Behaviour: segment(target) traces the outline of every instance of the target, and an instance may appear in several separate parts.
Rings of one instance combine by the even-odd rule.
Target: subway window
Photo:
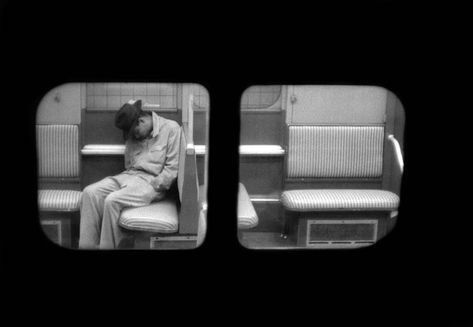
[[[402,219],[401,201],[401,184],[404,167],[403,151],[404,109],[400,100],[395,94],[384,88],[375,86],[335,85],[282,85],[265,87],[266,94],[260,86],[249,87],[241,96],[241,116],[239,181],[237,211],[238,238],[242,246],[252,249],[351,249],[372,245],[381,240],[394,228],[398,219]],[[274,107],[279,100],[279,110],[262,112],[263,108]],[[252,113],[249,103],[261,110]]]
[[[203,111],[208,110],[209,106],[209,95],[206,89],[206,88],[199,84],[191,84],[190,87],[191,93],[193,96],[193,106],[194,110],[201,111]]]
[[[245,90],[241,98],[241,110],[266,110],[270,109],[281,110],[281,95],[282,87],[279,85],[258,85],[256,86],[252,86]]]
[[[164,110],[177,110],[179,101],[179,85],[170,83],[86,83],[86,104],[88,110],[118,110],[122,104],[127,102],[130,99],[142,99],[144,109],[153,110],[157,109]]]
[[[207,145],[209,98],[207,90],[202,85],[181,83],[124,83],[73,83],[61,85],[51,90],[41,99],[36,116],[36,134],[38,181],[38,215],[44,236],[59,246],[80,250],[139,249],[194,249],[204,241],[206,231]]]

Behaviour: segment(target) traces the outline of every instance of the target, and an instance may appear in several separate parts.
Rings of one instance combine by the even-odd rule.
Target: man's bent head
[[[115,126],[123,131],[123,136],[124,134],[125,140],[129,135],[133,136],[134,125],[136,126],[137,121],[143,112],[141,108],[141,100],[136,101],[130,100],[129,102],[124,104],[118,111],[115,116]]]
[[[149,136],[153,129],[153,122],[151,112],[144,112],[143,110],[139,116],[136,122],[132,131],[134,139],[141,140]]]

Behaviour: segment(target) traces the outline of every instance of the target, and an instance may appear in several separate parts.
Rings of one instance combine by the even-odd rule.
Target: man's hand
[[[150,183],[152,187],[153,187],[155,191],[160,192],[164,190],[161,184],[159,183],[158,182],[158,178],[153,178],[155,179],[152,179]]]

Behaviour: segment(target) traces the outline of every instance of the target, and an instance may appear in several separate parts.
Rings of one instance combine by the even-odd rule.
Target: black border
[[[199,294],[210,294],[218,302],[244,294],[245,304],[270,318],[291,317],[293,323],[306,312],[336,311],[328,320],[351,319],[356,322],[432,322],[459,323],[471,318],[463,295],[471,296],[471,270],[466,263],[471,256],[467,226],[452,231],[444,221],[468,217],[468,210],[453,211],[449,205],[458,194],[445,192],[446,182],[437,167],[445,162],[436,154],[431,137],[435,126],[448,120],[450,112],[431,99],[439,95],[432,86],[445,81],[439,61],[433,64],[427,60],[435,52],[428,46],[433,28],[425,7],[381,1],[352,4],[318,5],[315,10],[289,3],[258,8],[245,5],[192,6],[159,4],[152,13],[143,8],[103,6],[88,4],[2,4],[1,31],[4,44],[2,66],[9,69],[3,76],[2,99],[5,149],[4,172],[12,179],[5,183],[10,197],[5,205],[8,212],[2,235],[1,265],[6,277],[2,279],[14,304],[29,295],[33,305],[38,307],[46,296],[57,305],[64,298],[70,304],[82,294],[106,293],[119,296],[123,292],[139,294],[166,294],[163,298],[198,303]],[[205,242],[199,249],[191,251],[104,252],[88,253],[57,248],[42,238],[36,222],[36,189],[34,127],[36,107],[42,96],[54,86],[68,82],[104,81],[194,82],[205,85],[211,96],[210,136],[208,233]],[[247,87],[256,84],[346,84],[382,86],[395,93],[403,104],[406,112],[405,141],[405,166],[399,223],[387,238],[373,247],[355,251],[251,251],[239,246],[234,220],[238,174],[239,108],[240,95]],[[170,282],[156,286],[132,282],[149,277]],[[274,304],[271,311],[262,310],[263,304]],[[216,15],[209,7],[220,10]],[[446,117],[438,115],[447,110]]]

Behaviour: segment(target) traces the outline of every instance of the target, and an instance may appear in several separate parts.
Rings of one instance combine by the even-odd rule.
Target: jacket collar
[[[154,112],[152,112],[152,117],[153,125],[152,136],[153,138],[157,136],[159,134],[159,130],[163,122],[162,123],[163,118],[159,116]]]

